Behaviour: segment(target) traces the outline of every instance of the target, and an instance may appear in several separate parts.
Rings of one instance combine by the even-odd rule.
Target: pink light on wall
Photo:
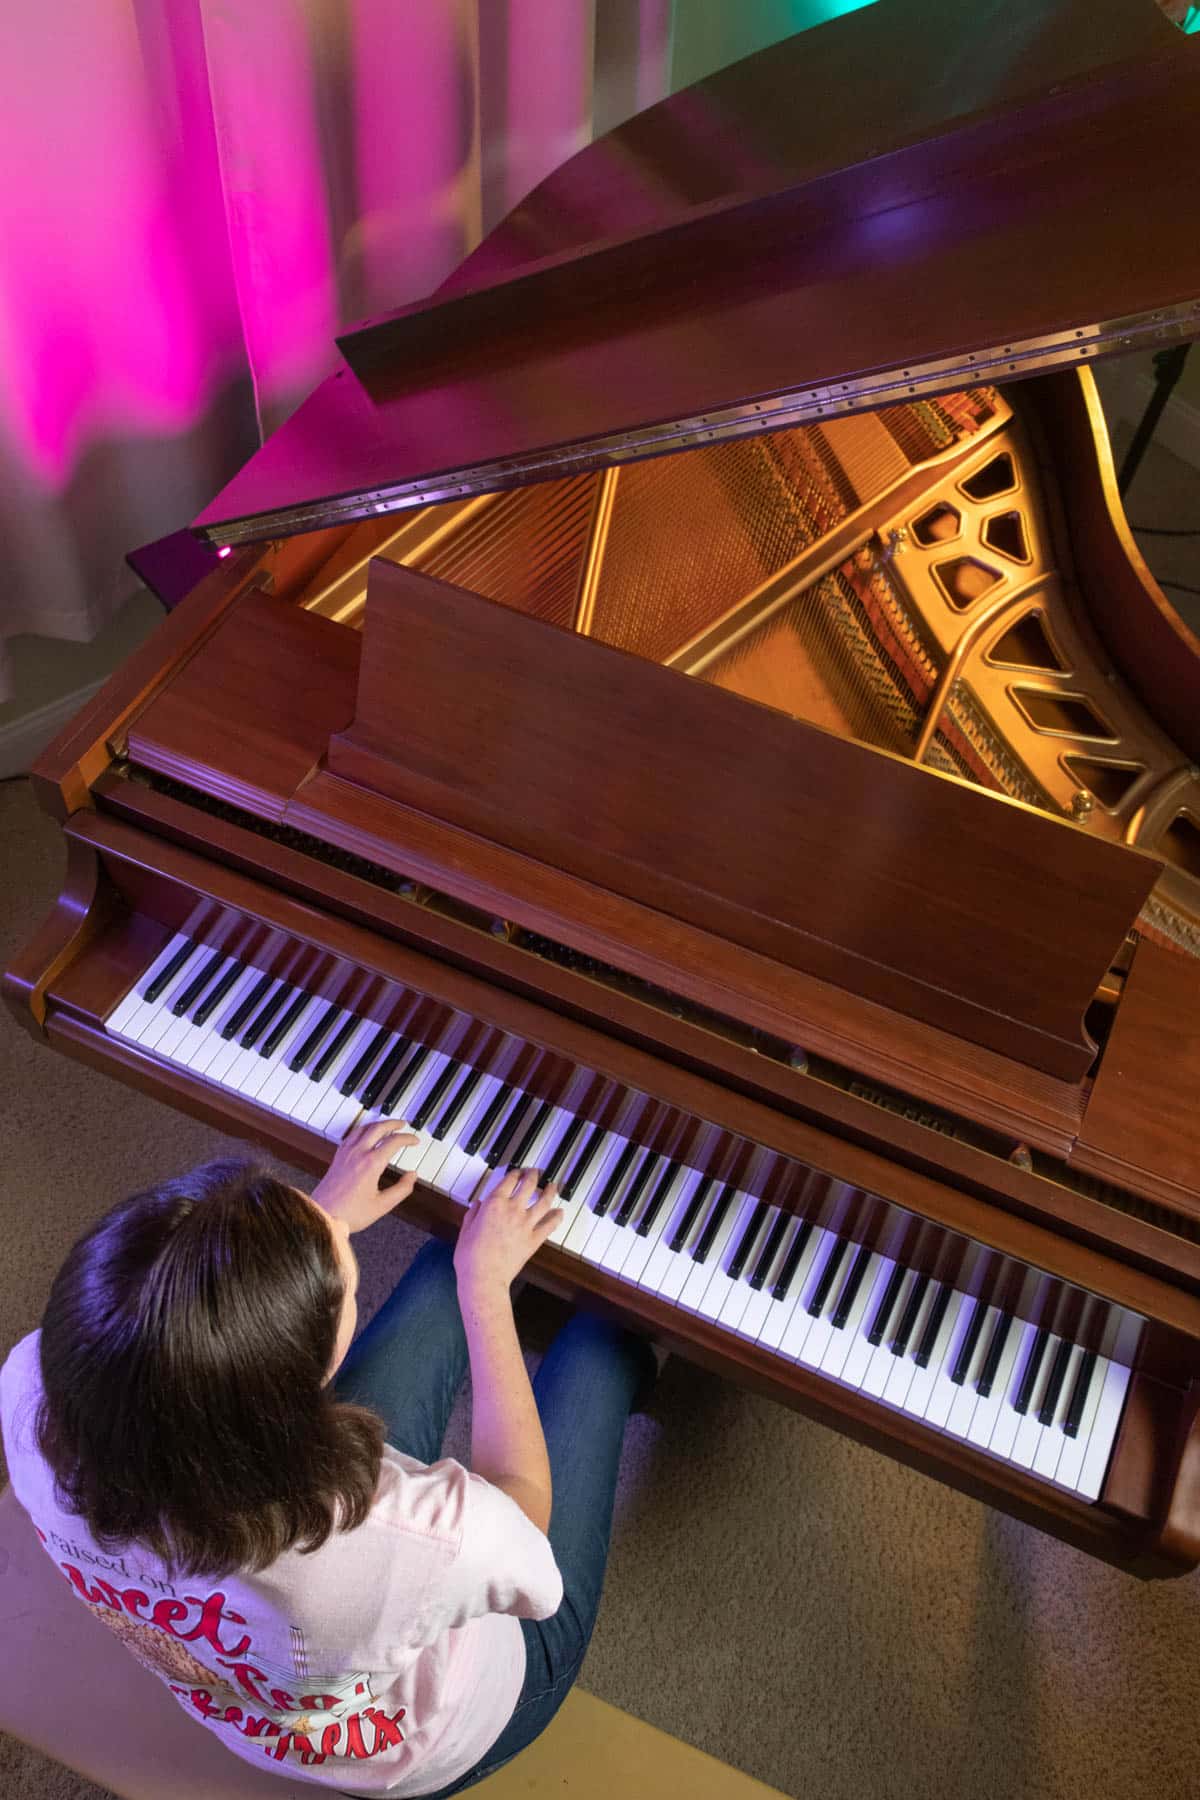
[[[295,0],[260,0],[233,6],[214,0],[200,0],[215,130],[224,187],[233,268],[247,353],[257,382],[262,412],[279,417],[325,373],[335,360],[336,294],[319,121],[316,106],[322,8]]]
[[[149,35],[140,29],[132,7],[99,0],[42,0],[38,6],[4,8],[0,28],[0,163],[7,175],[0,206],[0,412],[9,449],[26,475],[45,491],[61,488],[83,449],[92,438],[175,433],[192,424],[240,351],[207,112],[196,108],[205,88],[193,5],[181,4],[170,25],[151,19]],[[167,92],[156,93],[153,78],[166,81]]]
[[[477,82],[478,64],[474,0],[449,0],[449,4],[397,7],[392,0],[358,0],[353,10],[353,68],[357,221],[342,250],[366,314],[387,310],[427,295],[472,248],[480,233]],[[405,100],[397,104],[397,82],[404,82]]]

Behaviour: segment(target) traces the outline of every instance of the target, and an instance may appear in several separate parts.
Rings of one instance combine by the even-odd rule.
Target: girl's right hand
[[[554,1229],[562,1215],[556,1186],[550,1183],[539,1195],[537,1170],[511,1170],[502,1175],[486,1193],[480,1187],[469,1206],[453,1256],[459,1285],[477,1294],[507,1291],[519,1271]]]

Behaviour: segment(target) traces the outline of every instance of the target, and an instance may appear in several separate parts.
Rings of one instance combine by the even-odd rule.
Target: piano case
[[[570,1203],[534,1279],[633,1321],[679,1351],[1140,1575],[1178,1574],[1200,1560],[1196,1411],[1200,1365],[1200,861],[1200,646],[1153,583],[1124,526],[1088,361],[1200,330],[1196,168],[1175,152],[1200,102],[1200,51],[1154,9],[1068,1],[925,9],[885,1],[751,58],[621,126],[539,187],[431,300],[345,334],[343,363],[196,521],[208,543],[236,546],[44,754],[34,781],[67,837],[68,876],[56,910],[4,977],[7,1001],[38,1038],[316,1171],[359,1106],[405,1106],[423,1125],[415,1216],[452,1233],[481,1149],[555,1162]],[[847,105],[870,69],[870,105]]]

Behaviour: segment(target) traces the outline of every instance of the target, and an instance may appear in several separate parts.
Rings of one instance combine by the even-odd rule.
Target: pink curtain
[[[0,8],[0,539],[0,700],[7,696],[4,640],[22,631],[85,641],[133,590],[124,552],[187,522],[334,362],[333,334],[344,323],[427,294],[516,200],[591,136],[669,91],[673,0],[43,0]]]

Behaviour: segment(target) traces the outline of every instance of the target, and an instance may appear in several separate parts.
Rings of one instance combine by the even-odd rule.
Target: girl
[[[430,1241],[355,1346],[357,1263],[349,1240],[412,1192],[413,1175],[382,1193],[378,1181],[398,1147],[416,1140],[393,1122],[372,1120],[351,1133],[311,1196],[248,1164],[216,1162],[123,1201],[76,1243],[53,1284],[42,1327],[15,1348],[0,1373],[0,1413],[13,1488],[74,1593],[238,1756],[347,1794],[452,1795],[496,1770],[544,1729],[574,1682],[601,1597],[623,1425],[655,1361],[648,1346],[614,1326],[577,1315],[556,1338],[530,1388],[512,1317],[511,1282],[560,1217],[553,1186],[539,1192],[536,1171],[509,1171],[469,1207],[454,1253]],[[472,1380],[471,1472],[439,1454],[446,1423],[469,1363]]]

